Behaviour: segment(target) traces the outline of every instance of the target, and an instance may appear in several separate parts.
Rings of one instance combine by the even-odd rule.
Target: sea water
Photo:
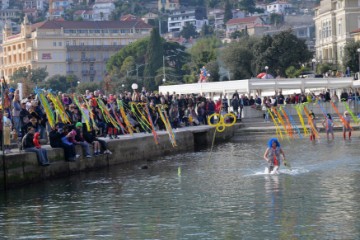
[[[210,148],[195,152],[165,157],[149,162],[115,166],[58,180],[50,180],[18,189],[11,190],[0,198],[0,239],[195,239],[358,239],[360,235],[360,181],[359,139],[355,136],[352,141],[344,141],[337,137],[334,141],[312,142],[305,140],[281,141],[281,145],[291,166],[291,170],[281,165],[278,175],[263,174],[266,163],[263,157],[268,137],[245,141],[235,137],[230,143],[216,145],[210,158]],[[141,169],[146,164],[149,169]]]

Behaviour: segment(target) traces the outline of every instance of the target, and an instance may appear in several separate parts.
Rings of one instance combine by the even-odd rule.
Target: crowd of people
[[[120,135],[135,132],[151,132],[158,130],[166,130],[167,123],[173,128],[208,124],[207,118],[215,113],[226,114],[231,110],[240,122],[244,106],[267,109],[278,104],[310,102],[318,98],[325,101],[344,99],[352,99],[359,96],[358,92],[343,93],[340,98],[334,93],[331,97],[329,90],[317,96],[313,94],[295,94],[284,97],[281,92],[270,98],[265,97],[240,95],[236,90],[229,100],[226,95],[221,95],[217,102],[211,98],[207,98],[202,94],[165,94],[147,91],[144,87],[141,91],[135,90],[131,92],[126,91],[119,94],[104,94],[99,90],[92,92],[88,90],[82,94],[53,93],[45,91],[41,92],[45,99],[41,98],[39,93],[33,93],[21,99],[19,89],[4,88],[4,114],[1,118],[5,151],[7,153],[11,153],[11,139],[16,140],[23,150],[37,153],[40,165],[47,166],[49,162],[47,158],[46,151],[42,148],[40,143],[48,143],[55,148],[64,148],[66,161],[75,161],[79,156],[75,150],[75,145],[80,145],[84,151],[84,156],[90,158],[94,155],[111,153],[104,138],[115,139]],[[48,104],[50,112],[45,110]],[[53,115],[50,120],[49,115]]]
[[[216,103],[211,98],[206,98],[202,95],[192,95],[164,94],[146,91],[144,87],[141,91],[125,92],[118,94],[104,94],[99,90],[92,92],[87,90],[84,94],[53,93],[45,91],[39,93],[33,93],[21,99],[19,89],[8,88],[4,90],[4,114],[1,118],[4,140],[5,153],[11,153],[11,141],[17,141],[22,150],[37,153],[39,164],[45,166],[49,165],[47,155],[40,143],[48,143],[55,148],[64,148],[66,161],[74,161],[81,155],[76,153],[75,146],[79,145],[83,148],[84,156],[90,159],[93,155],[104,154],[112,154],[103,138],[116,139],[120,135],[132,132],[151,132],[155,130],[166,130],[167,122],[174,128],[207,124],[207,117],[216,112],[228,112],[228,101],[223,102],[221,97]],[[50,111],[45,110],[48,104]]]

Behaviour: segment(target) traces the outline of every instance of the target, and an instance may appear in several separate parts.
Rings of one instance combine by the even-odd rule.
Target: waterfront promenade
[[[159,157],[169,155],[193,151],[198,147],[202,146],[206,147],[211,145],[214,134],[214,128],[206,125],[198,126],[180,128],[174,130],[177,146],[173,147],[169,139],[169,135],[164,131],[158,131],[159,140],[159,144],[155,144],[153,135],[149,133],[136,133],[132,135],[120,135],[118,139],[105,139],[108,144],[108,148],[112,151],[112,155],[101,155],[90,158],[85,158],[79,145],[76,149],[77,153],[81,153],[82,156],[74,162],[65,162],[63,149],[56,149],[52,148],[48,145],[42,146],[48,150],[48,156],[51,164],[47,167],[39,166],[35,153],[30,153],[17,150],[13,150],[14,152],[5,156],[5,172],[3,161],[0,161],[0,167],[1,171],[0,178],[0,188],[4,189],[5,182],[8,187],[27,184],[44,180],[56,177],[65,176],[82,171],[92,170],[128,162],[143,161],[145,165],[147,161],[154,160]],[[226,141],[232,137],[241,124],[237,124],[233,126],[226,128],[224,132],[216,134],[216,142]]]

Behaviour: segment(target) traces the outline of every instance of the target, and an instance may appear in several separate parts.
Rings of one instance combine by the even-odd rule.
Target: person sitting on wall
[[[49,166],[50,164],[47,155],[47,150],[41,147],[40,143],[39,142],[40,134],[39,132],[35,133],[35,128],[30,126],[27,130],[27,134],[23,137],[22,143],[23,149],[27,152],[36,152],[38,161],[41,166]]]

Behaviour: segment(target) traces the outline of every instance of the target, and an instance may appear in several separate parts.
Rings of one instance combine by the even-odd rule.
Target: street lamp
[[[267,79],[268,77],[268,71],[269,67],[267,66],[265,66],[266,74],[265,78]]]
[[[135,83],[133,83],[131,87],[133,90],[137,90],[138,89],[138,85]]]
[[[312,60],[312,70],[315,71],[315,68],[316,60],[314,57]]]
[[[358,47],[357,52],[359,56],[359,76],[360,74],[360,47],[359,49]]]

